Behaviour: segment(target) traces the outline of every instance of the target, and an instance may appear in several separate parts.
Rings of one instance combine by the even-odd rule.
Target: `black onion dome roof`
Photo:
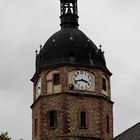
[[[89,66],[106,69],[107,71],[106,64],[104,57],[104,53],[103,53],[100,48],[99,50],[96,46],[84,33],[77,28],[65,28],[60,30],[51,36],[47,41],[43,47],[42,49],[41,47],[39,54],[37,54],[36,59],[36,68],[37,70],[44,67],[52,66],[60,64],[73,64],[85,66]]]

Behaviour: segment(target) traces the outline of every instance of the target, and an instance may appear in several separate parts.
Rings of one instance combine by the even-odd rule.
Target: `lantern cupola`
[[[60,18],[61,20],[61,24],[60,24],[62,29],[64,28],[68,28],[72,27],[75,28],[75,27],[77,28],[79,26],[78,21],[78,15],[77,4],[77,0],[60,0],[61,8],[61,14]]]

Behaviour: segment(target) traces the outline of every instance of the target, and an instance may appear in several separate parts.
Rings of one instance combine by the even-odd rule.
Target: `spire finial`
[[[104,54],[106,52],[102,51],[102,45],[101,44],[99,45],[100,51],[101,52]]]
[[[99,47],[101,51],[102,49],[102,45],[100,43]]]
[[[38,52],[37,48],[35,51],[36,54],[36,56]]]
[[[41,48],[39,49],[42,49],[42,45],[41,42],[39,47]]]

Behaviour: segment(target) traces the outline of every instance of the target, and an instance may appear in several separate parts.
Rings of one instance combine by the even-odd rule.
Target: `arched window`
[[[70,62],[74,63],[75,61],[75,52],[74,51],[70,51],[69,54],[69,58]]]
[[[46,85],[47,93],[49,94],[53,93],[57,93],[61,91],[61,85],[60,72],[57,70],[52,70],[54,71],[50,71],[46,76]]]
[[[56,128],[57,126],[57,112],[55,111],[49,111],[48,114],[48,124],[49,128]]]
[[[101,78],[102,81],[101,82],[102,86],[101,84],[102,88],[102,93],[107,96],[109,95],[109,77],[108,77],[104,75],[102,75],[102,80]]]
[[[86,128],[86,112],[85,111],[81,111],[80,114],[80,128]]]
[[[60,74],[59,73],[55,73],[54,75],[53,73],[53,84],[55,85],[59,85],[60,83]]]
[[[34,131],[35,129],[35,136],[37,136],[38,130],[38,120],[36,118],[34,123],[35,125],[34,129],[35,127]]]
[[[106,78],[103,77],[102,80],[102,89],[105,91],[107,91],[107,83]]]
[[[36,99],[40,96],[41,92],[41,87],[42,89],[41,85],[42,87],[41,81],[41,77],[39,77],[35,85],[35,99]]]
[[[87,140],[89,139],[85,137],[83,138],[79,138],[79,140]]]
[[[109,134],[110,130],[109,120],[110,122],[109,117],[107,114],[106,119],[106,132],[108,132]]]

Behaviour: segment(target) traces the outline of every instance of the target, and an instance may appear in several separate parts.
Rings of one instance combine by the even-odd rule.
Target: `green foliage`
[[[12,139],[8,136],[8,132],[3,133],[3,131],[0,135],[0,140],[10,140]]]

